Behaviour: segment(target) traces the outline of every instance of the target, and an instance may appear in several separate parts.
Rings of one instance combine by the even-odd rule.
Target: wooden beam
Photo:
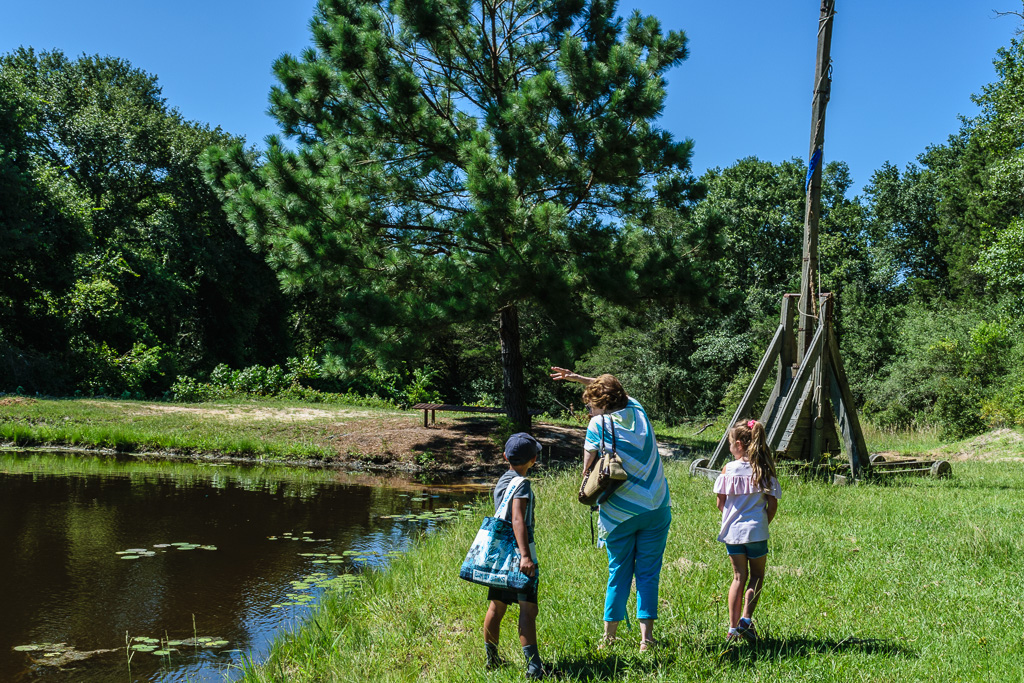
[[[772,339],[751,382],[724,433],[710,461],[710,468],[720,467],[728,450],[728,434],[733,424],[748,414],[754,402],[760,393],[769,374],[772,366],[780,350],[784,333],[784,328],[781,324]]]
[[[809,345],[816,317],[812,309],[815,303],[815,291],[820,288],[817,269],[818,233],[820,213],[820,202],[826,108],[830,98],[831,78],[831,62],[830,51],[833,20],[835,13],[835,0],[821,0],[813,94],[810,145],[808,161],[811,178],[806,190],[806,199],[800,293],[798,308],[797,359],[801,363]]]
[[[860,425],[852,395],[842,362],[836,337],[833,327],[830,322],[828,325],[829,363],[831,378],[829,389],[833,410],[839,424],[839,429],[849,456],[852,472],[855,478],[861,478],[863,470],[870,469],[869,455]]]
[[[802,446],[807,440],[808,433],[797,433],[802,418],[807,414],[807,424],[810,425],[810,419],[809,410],[812,396],[813,382],[807,382],[799,396],[791,417],[786,425],[779,425],[782,434],[777,444],[772,449],[776,451],[784,451],[793,456],[794,446]],[[769,435],[768,442],[772,448],[772,440]]]
[[[811,380],[813,370],[822,349],[824,332],[827,326],[821,325],[817,330],[795,376],[789,392],[781,406],[768,435],[768,446],[776,451],[778,446],[798,404]]]
[[[777,363],[777,375],[775,384],[760,417],[760,421],[767,426],[771,424],[782,398],[788,393],[794,371],[793,367],[796,362],[796,342],[794,328],[794,319],[796,299],[796,295],[786,294],[782,300],[780,326],[784,328],[783,336]]]

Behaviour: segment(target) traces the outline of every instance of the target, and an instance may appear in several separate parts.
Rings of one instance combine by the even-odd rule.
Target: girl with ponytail
[[[772,453],[767,443],[764,425],[756,420],[738,422],[729,432],[730,451],[735,460],[727,464],[715,483],[714,490],[717,495],[717,505],[722,514],[722,522],[718,540],[724,543],[734,571],[728,602],[730,625],[726,640],[743,638],[753,641],[757,636],[751,619],[763,586],[768,547],[769,524],[774,519],[781,494]]]

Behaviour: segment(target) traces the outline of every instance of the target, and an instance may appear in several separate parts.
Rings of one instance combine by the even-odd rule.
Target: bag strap
[[[605,422],[605,418],[608,417],[608,421],[611,426],[611,431],[612,441],[611,450],[613,453],[617,453],[617,438],[614,425],[614,419],[606,415],[602,415],[602,431],[600,443],[600,454],[602,458],[605,453],[605,448],[604,439],[606,431]]]
[[[504,519],[506,515],[508,506],[511,500],[513,495],[519,487],[526,479],[520,476],[517,476],[509,483],[501,503],[495,511],[495,517]]]

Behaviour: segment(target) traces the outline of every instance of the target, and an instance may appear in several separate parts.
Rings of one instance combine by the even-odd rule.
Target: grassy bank
[[[399,411],[352,406],[323,406],[268,399],[257,402],[229,401],[198,404],[180,404],[108,399],[10,399],[0,410],[0,442],[22,447],[46,445],[111,449],[123,452],[160,452],[209,454],[276,459],[323,459],[338,455],[330,440],[329,427],[342,423],[401,415]]]
[[[1024,645],[1019,565],[1024,549],[1020,533],[1024,520],[1024,472],[1018,460],[956,462],[953,479],[837,488],[817,482],[787,481],[773,533],[765,591],[756,618],[764,642],[725,649],[726,611],[724,599],[731,576],[722,546],[714,541],[719,519],[709,481],[689,478],[683,463],[668,463],[674,517],[662,574],[661,611],[656,634],[666,646],[652,655],[637,653],[638,628],[624,628],[625,641],[612,651],[598,651],[606,567],[605,555],[591,546],[586,509],[574,502],[575,477],[564,472],[539,480],[538,537],[543,572],[539,626],[541,649],[571,680],[672,681],[794,681],[1021,680]],[[502,649],[511,666],[489,674],[482,669],[481,627],[485,590],[457,579],[457,569],[479,522],[473,517],[453,523],[448,531],[423,540],[414,552],[396,560],[390,571],[370,574],[358,593],[330,597],[309,623],[279,639],[266,663],[246,671],[245,681],[522,681],[513,607],[502,634]]]

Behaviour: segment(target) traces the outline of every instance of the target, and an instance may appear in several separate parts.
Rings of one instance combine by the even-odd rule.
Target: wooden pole
[[[830,97],[831,77],[831,63],[830,52],[835,0],[822,0],[820,11],[812,112],[810,146],[808,158],[810,179],[806,187],[807,194],[804,229],[803,252],[798,308],[797,363],[802,362],[806,350],[815,332],[817,296],[815,290],[819,288],[817,268],[818,234],[825,120],[826,108]]]

